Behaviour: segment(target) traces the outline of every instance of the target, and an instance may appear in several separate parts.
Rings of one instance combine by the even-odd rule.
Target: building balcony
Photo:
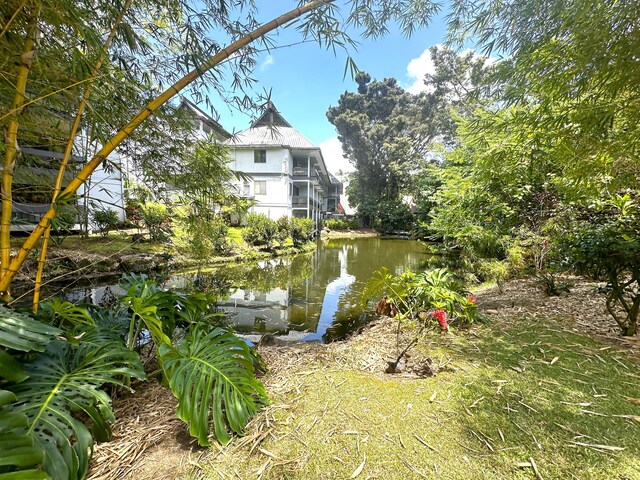
[[[316,172],[312,170],[309,175],[307,168],[299,167],[294,167],[292,172],[292,176],[295,181],[311,181],[316,183],[320,181],[320,180]]]
[[[292,196],[292,208],[301,208],[305,209],[309,206],[312,209],[320,207],[320,203],[313,199],[311,199],[306,195],[300,195],[296,196]]]

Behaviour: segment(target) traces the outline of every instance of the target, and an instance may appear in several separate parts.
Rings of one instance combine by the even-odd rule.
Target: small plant
[[[153,202],[149,202],[141,206],[143,220],[146,227],[148,228],[151,240],[162,241],[166,239],[168,229],[169,219],[168,215],[169,211],[167,206],[161,203]]]
[[[441,310],[453,321],[465,323],[471,323],[477,319],[477,307],[475,297],[469,295],[465,296],[463,290],[454,279],[452,273],[443,268],[433,270],[418,274],[408,270],[397,276],[391,274],[387,269],[383,268],[375,273],[368,283],[363,292],[363,301],[382,293],[386,304],[390,304],[389,311],[394,311],[410,319],[423,321],[436,320],[442,325],[438,315],[432,313]]]
[[[55,218],[51,222],[51,226],[53,234],[51,238],[55,245],[61,246],[63,241],[71,234],[78,221],[79,210],[75,206],[67,204],[59,206],[61,207]]]
[[[290,223],[290,235],[292,239],[293,243],[296,248],[301,246],[310,240],[313,234],[314,227],[314,223],[312,219],[306,218],[291,218]]]
[[[205,260],[211,256],[223,254],[229,251],[230,246],[227,238],[228,230],[228,226],[224,220],[219,216],[215,216],[211,218],[184,218],[178,223],[178,227],[174,228],[172,240],[180,247],[186,249],[193,258],[201,260]]]
[[[535,282],[542,290],[547,296],[559,296],[563,293],[568,293],[570,290],[570,286],[567,282],[559,282],[557,276],[552,273],[544,272],[536,277]]]
[[[92,217],[93,223],[98,231],[100,231],[103,236],[107,236],[110,231],[117,228],[120,223],[117,212],[112,209],[106,209],[102,210],[96,210],[92,212]]]
[[[283,245],[289,237],[293,219],[291,219],[286,215],[281,217],[276,221],[277,227],[277,240]]]
[[[408,270],[396,276],[384,268],[375,272],[363,291],[363,304],[367,304],[369,299],[383,293],[385,296],[376,304],[376,313],[388,315],[397,319],[396,349],[400,352],[395,360],[389,362],[385,373],[396,373],[399,362],[418,341],[424,330],[431,325],[439,325],[442,333],[449,330],[451,322],[472,323],[477,317],[477,309],[476,298],[472,295],[464,295],[461,287],[454,281],[453,276],[447,269],[441,268],[418,274]],[[404,349],[400,349],[400,333],[403,324],[409,324],[417,328],[416,334]]]

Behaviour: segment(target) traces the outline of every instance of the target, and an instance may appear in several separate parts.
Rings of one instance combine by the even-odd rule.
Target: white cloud
[[[424,83],[424,78],[427,73],[431,74],[435,73],[435,67],[428,47],[420,56],[411,60],[410,61],[407,66],[407,76],[410,80],[410,84],[407,89],[410,93],[415,94],[426,91],[428,87]],[[443,45],[439,44],[435,46],[439,48]]]
[[[405,89],[414,95],[424,91],[428,91],[430,87],[427,87],[424,83],[424,78],[427,73],[431,74],[435,73],[435,66],[432,60],[429,47],[418,57],[410,60],[407,66],[407,71],[406,75],[409,79],[409,86]],[[467,49],[457,54],[462,57],[472,52],[474,58],[485,58],[478,54],[472,49]],[[485,65],[491,65],[499,61],[494,57],[490,57],[486,59]],[[434,46],[439,49],[444,48],[442,44],[438,44]]]
[[[335,175],[340,170],[346,173],[354,171],[354,167],[343,155],[342,146],[337,137],[333,137],[319,144],[324,160],[328,170]]]
[[[267,68],[275,63],[275,59],[274,59],[273,55],[270,54],[266,56],[265,60],[261,63],[259,67],[260,71],[265,71]]]

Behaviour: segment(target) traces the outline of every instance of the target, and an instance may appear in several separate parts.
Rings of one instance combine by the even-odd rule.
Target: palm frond
[[[262,406],[269,402],[262,383],[254,377],[254,356],[245,342],[229,331],[221,328],[210,330],[206,325],[198,324],[192,327],[187,337],[174,346],[164,344],[159,347],[159,354],[172,391],[179,400],[176,416],[189,424],[190,434],[196,438],[201,445],[209,445],[209,431],[212,424],[214,434],[218,441],[225,444],[231,439],[230,433],[242,434],[248,421]]]

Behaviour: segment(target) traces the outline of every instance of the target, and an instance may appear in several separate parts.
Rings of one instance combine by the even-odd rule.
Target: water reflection
[[[257,336],[269,333],[288,339],[330,341],[343,338],[364,322],[361,295],[363,288],[375,270],[385,267],[399,275],[406,267],[415,270],[423,269],[431,258],[420,243],[408,240],[371,238],[320,241],[315,252],[284,258],[276,258],[250,264],[230,264],[203,273],[174,275],[166,283],[167,287],[186,290],[205,291],[219,298],[218,306],[227,312],[231,323],[238,331]],[[67,286],[52,293],[63,294],[68,300],[78,303],[108,304],[111,296],[124,293],[113,280],[106,285]]]
[[[406,268],[419,269],[427,262],[424,250],[418,242],[375,238],[345,239],[320,242],[315,252],[295,257],[272,259],[252,265],[240,265],[226,266],[196,277],[173,279],[176,287],[190,287],[208,291],[220,296],[219,306],[229,314],[232,324],[238,331],[253,334],[272,334],[289,339],[330,341],[344,337],[355,327],[363,323],[361,301],[362,289],[375,270],[385,267],[399,274]]]

